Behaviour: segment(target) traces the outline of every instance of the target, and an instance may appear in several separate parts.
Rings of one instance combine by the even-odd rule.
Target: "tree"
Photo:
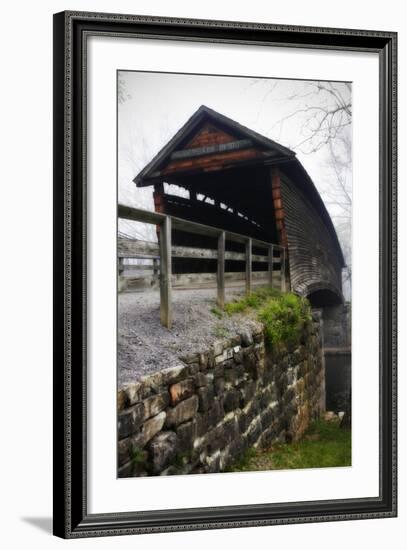
[[[350,127],[352,119],[351,83],[338,83],[319,81],[304,82],[300,88],[296,86],[286,99],[294,105],[299,106],[277,121],[276,125],[281,125],[292,118],[296,118],[300,121],[299,128],[300,140],[292,146],[295,150],[299,150],[305,154],[315,153],[327,145],[333,145],[341,136],[346,128]]]

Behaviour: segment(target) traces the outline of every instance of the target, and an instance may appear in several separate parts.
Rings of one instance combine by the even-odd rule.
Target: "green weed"
[[[351,466],[351,431],[339,427],[339,422],[327,422],[319,420],[312,423],[301,441],[288,444],[275,444],[271,448],[264,450],[250,448],[241,459],[236,462],[229,471],[256,471],[283,469],[296,469]]]
[[[240,313],[251,310],[255,312],[259,320],[264,324],[266,340],[269,345],[275,345],[281,343],[294,343],[299,340],[304,323],[311,319],[311,312],[309,304],[306,299],[291,293],[287,293],[283,294],[279,291],[270,287],[264,287],[254,291],[247,296],[225,305],[225,312],[230,315]]]

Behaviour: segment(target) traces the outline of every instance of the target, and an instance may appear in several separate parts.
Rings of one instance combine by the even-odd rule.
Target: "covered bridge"
[[[154,186],[154,202],[156,212],[215,227],[263,241],[279,244],[287,249],[288,280],[292,290],[307,297],[315,307],[343,304],[342,287],[342,271],[344,259],[332,221],[314,184],[293,151],[221,114],[203,105],[190,118],[136,177],[134,181],[138,187]],[[188,234],[179,229],[173,231],[173,245],[196,246],[210,246],[210,236]],[[186,258],[173,258],[173,273],[203,272],[202,261]],[[204,271],[216,272],[216,260],[208,260]],[[172,184],[182,188],[184,192],[175,194],[169,190]],[[230,262],[230,271],[242,269],[237,262]],[[253,270],[261,269],[253,261]],[[231,251],[238,243],[231,243]]]

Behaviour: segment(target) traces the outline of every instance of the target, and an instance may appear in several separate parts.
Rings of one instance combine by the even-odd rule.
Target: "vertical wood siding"
[[[318,213],[301,190],[282,173],[281,180],[281,196],[284,213],[284,223],[287,235],[290,273],[292,290],[306,296],[311,290],[328,289],[335,292],[338,296],[342,297],[341,268],[341,263],[334,240]]]

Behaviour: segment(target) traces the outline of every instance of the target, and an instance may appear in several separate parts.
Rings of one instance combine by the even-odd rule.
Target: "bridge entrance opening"
[[[330,307],[334,306],[341,305],[343,302],[342,298],[336,293],[331,290],[327,289],[321,289],[310,293],[307,297],[310,303],[313,308],[319,308]]]

